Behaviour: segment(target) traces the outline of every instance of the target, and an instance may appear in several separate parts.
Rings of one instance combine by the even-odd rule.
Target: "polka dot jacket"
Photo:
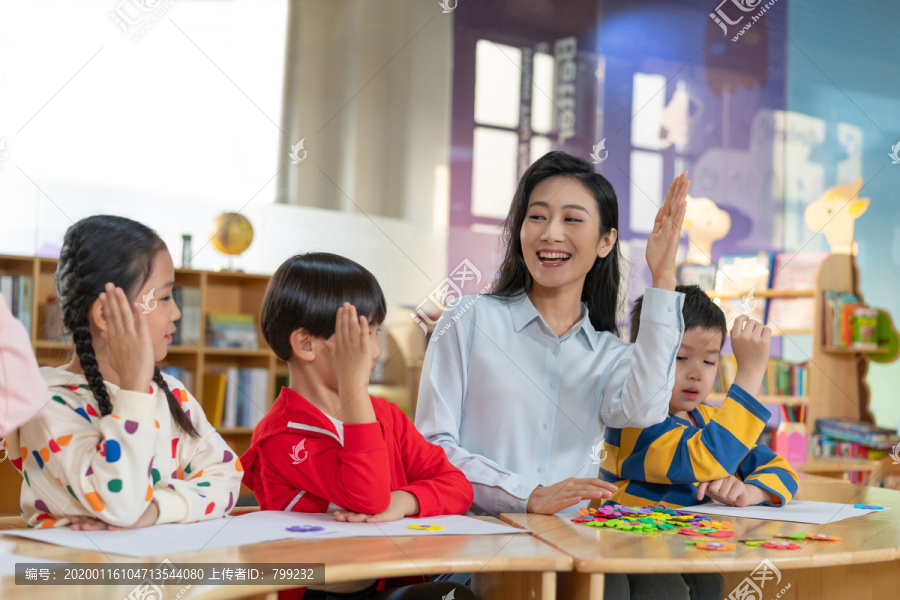
[[[136,522],[153,500],[159,505],[158,523],[191,522],[224,516],[235,506],[243,472],[239,459],[207,420],[200,405],[177,379],[164,374],[164,379],[200,435],[196,439],[182,431],[172,419],[164,392],[153,382],[148,393],[122,390],[107,381],[113,408],[111,415],[101,417],[97,403],[85,379],[62,369],[44,367],[40,369],[51,397],[44,410],[7,439],[7,450],[14,465],[23,475],[20,509],[29,527],[56,527],[69,525],[73,515],[89,515],[113,525],[128,526]]]

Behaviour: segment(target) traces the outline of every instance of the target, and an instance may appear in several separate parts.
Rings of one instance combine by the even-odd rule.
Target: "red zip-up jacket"
[[[245,471],[243,483],[253,490],[262,510],[285,510],[297,512],[326,512],[330,502],[348,511],[375,515],[388,508],[391,491],[404,490],[417,497],[420,509],[418,517],[466,513],[473,502],[473,488],[462,472],[451,464],[440,447],[427,442],[399,407],[381,398],[371,397],[377,423],[343,425],[344,441],[340,442],[335,425],[325,414],[300,395],[284,386],[271,409],[255,428],[250,447],[240,459]]]

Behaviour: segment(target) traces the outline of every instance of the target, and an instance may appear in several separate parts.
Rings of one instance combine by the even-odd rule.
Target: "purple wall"
[[[556,148],[590,159],[592,145],[605,137],[609,158],[597,168],[615,187],[620,205],[620,239],[638,241],[634,254],[636,268],[629,291],[629,300],[643,293],[643,283],[650,279],[643,261],[642,242],[647,235],[629,228],[631,181],[643,189],[653,178],[631,171],[632,144],[634,75],[639,72],[665,77],[665,105],[670,103],[679,84],[692,98],[686,146],[659,150],[663,165],[661,196],[675,173],[685,169],[692,173],[692,196],[712,198],[732,216],[732,229],[727,238],[714,244],[712,260],[717,260],[721,254],[781,249],[780,216],[782,209],[772,150],[772,138],[758,120],[761,111],[785,109],[785,28],[788,0],[781,0],[734,43],[709,16],[717,7],[712,1],[655,2],[627,0],[565,2],[510,0],[459,4],[455,12],[450,221],[448,271],[467,257],[490,279],[496,267],[499,244],[496,234],[471,231],[472,224],[496,225],[499,221],[474,217],[470,212],[474,116],[475,42],[480,38],[529,49],[570,35],[578,38],[575,135]],[[729,3],[718,6],[733,20],[742,15]]]

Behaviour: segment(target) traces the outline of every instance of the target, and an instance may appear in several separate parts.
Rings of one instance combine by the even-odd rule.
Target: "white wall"
[[[306,137],[307,160],[292,166],[286,148],[278,148],[281,133],[266,117],[281,121],[280,97],[272,91],[283,71],[268,42],[262,45],[268,59],[252,53],[240,35],[250,9],[279,3],[226,3],[228,20],[210,18],[210,12],[224,8],[215,3],[181,0],[137,43],[125,39],[107,16],[117,2],[101,0],[80,4],[43,0],[34,6],[18,1],[0,7],[0,48],[11,56],[19,46],[33,51],[34,64],[0,63],[0,138],[9,135],[9,155],[0,156],[0,253],[57,255],[66,228],[82,217],[102,213],[119,214],[144,222],[159,232],[180,264],[182,233],[193,235],[194,268],[217,269],[229,263],[207,243],[210,223],[223,211],[241,211],[255,227],[255,242],[233,265],[244,271],[270,273],[290,254],[318,249],[348,256],[372,270],[383,286],[389,304],[419,304],[446,274],[447,180],[450,114],[452,15],[442,15],[438,3],[311,0],[301,2],[301,93],[283,129]],[[253,27],[257,37],[285,35],[287,17],[273,7]],[[278,180],[272,179],[283,162],[295,185],[294,205],[276,204]],[[61,87],[101,45],[103,49],[67,86]],[[406,311],[395,312],[388,318],[412,324]],[[27,11],[42,11],[40,20]],[[38,111],[36,118],[14,135]]]

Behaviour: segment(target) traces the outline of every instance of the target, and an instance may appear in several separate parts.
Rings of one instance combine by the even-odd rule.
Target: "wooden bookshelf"
[[[776,395],[762,395],[756,398],[761,404],[768,405],[774,405],[787,404],[794,405],[807,404],[810,399],[806,396]],[[707,397],[707,401],[720,402],[725,400],[727,394],[721,393],[712,393]]]
[[[869,348],[847,347],[823,346],[822,350],[827,353],[832,354],[841,354],[856,355],[861,354],[868,355],[873,354],[877,355],[882,354],[887,354],[891,351],[887,348]]]
[[[815,323],[812,329],[781,330],[772,326],[774,335],[804,334],[812,336],[812,355],[809,361],[809,394],[805,396],[766,395],[758,398],[763,405],[806,405],[806,429],[809,440],[815,431],[816,420],[822,418],[841,418],[874,422],[874,418],[869,409],[869,389],[865,379],[870,357],[883,361],[893,360],[897,356],[890,356],[893,350],[884,347],[874,348],[835,347],[825,344],[823,327],[824,307],[823,295],[825,290],[853,293],[863,302],[859,289],[859,275],[854,256],[833,253],[821,265],[815,290],[753,290],[754,298],[815,298]],[[872,460],[808,456],[806,465],[799,469],[804,472],[844,478],[851,470],[875,474],[880,463]],[[719,294],[713,291],[706,291],[710,297],[726,300],[743,298],[749,292],[730,294]],[[710,401],[723,401],[726,395],[719,393],[708,396]]]
[[[754,298],[813,298],[815,294],[815,290],[789,290],[767,289],[755,290],[752,291]],[[707,293],[711,298],[718,298],[722,300],[740,299],[749,294],[749,291],[742,293],[718,293],[712,290],[708,290]]]
[[[185,340],[184,344],[170,346],[166,357],[159,366],[176,365],[193,374],[193,383],[188,391],[203,404],[203,374],[225,372],[229,367],[266,369],[269,373],[266,397],[269,407],[280,391],[275,389],[277,376],[288,374],[287,364],[278,359],[266,343],[257,318],[257,333],[258,349],[217,348],[205,345],[207,315],[214,312],[258,314],[270,276],[237,272],[176,269],[176,286],[192,286],[200,289],[200,332],[197,340]],[[47,299],[55,296],[55,274],[57,259],[52,258],[0,255],[0,275],[25,275],[33,278],[34,286],[32,313],[31,341],[38,363],[43,366],[61,366],[69,361],[72,351],[71,343],[44,339]],[[409,388],[403,354],[392,336],[388,335],[384,353],[387,358],[382,375],[375,374],[382,382],[373,382],[369,392],[394,402],[413,415],[411,400],[416,392]],[[19,514],[19,495],[22,479],[8,460],[0,463],[0,516]],[[238,456],[247,450],[253,430],[252,426],[217,429]],[[208,417],[213,407],[203,406]],[[248,488],[242,488],[241,494],[252,494]]]

